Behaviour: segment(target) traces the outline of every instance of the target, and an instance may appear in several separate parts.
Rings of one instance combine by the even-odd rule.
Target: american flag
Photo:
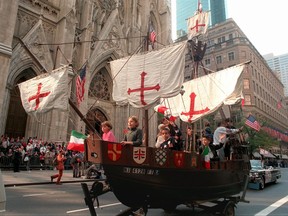
[[[85,87],[86,73],[86,63],[81,69],[79,75],[77,76],[76,83],[76,95],[78,104],[79,104],[83,101],[84,97],[85,88],[83,87]]]
[[[153,50],[154,48],[154,44],[156,40],[156,33],[152,25],[153,24],[150,24],[149,31],[149,40],[151,43]]]
[[[254,116],[250,115],[249,115],[245,122],[246,125],[256,130],[256,131],[260,131],[260,129],[261,127],[259,123]]]

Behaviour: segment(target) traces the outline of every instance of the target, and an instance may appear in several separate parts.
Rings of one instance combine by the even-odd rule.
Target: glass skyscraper
[[[177,38],[181,37],[187,34],[187,21],[186,19],[194,15],[198,7],[198,0],[175,0],[176,2],[176,12],[175,17],[171,18],[176,20],[176,32]],[[210,25],[214,25],[218,23],[220,23],[226,20],[226,13],[225,0],[201,0],[202,8],[203,11],[210,11]]]
[[[275,56],[272,54],[268,54],[263,56],[270,68],[274,71],[279,75],[280,75],[280,79],[284,86],[284,94],[287,98],[288,96],[288,54],[278,55],[280,56]]]

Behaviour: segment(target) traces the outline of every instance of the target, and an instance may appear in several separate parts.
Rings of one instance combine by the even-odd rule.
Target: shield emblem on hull
[[[183,167],[184,165],[184,153],[182,152],[173,152],[174,158],[174,163],[176,167]]]
[[[144,161],[146,160],[146,147],[133,147],[133,159],[137,164],[141,164],[145,162]]]
[[[193,157],[192,155],[191,162],[191,166],[193,167],[197,167],[197,157]]]
[[[157,149],[155,152],[155,159],[157,164],[161,166],[162,166],[166,163],[167,159],[167,154],[166,150],[161,149]]]
[[[120,159],[122,151],[122,145],[120,144],[112,144],[108,143],[108,149],[107,154],[108,152],[108,158],[113,161],[116,161]]]

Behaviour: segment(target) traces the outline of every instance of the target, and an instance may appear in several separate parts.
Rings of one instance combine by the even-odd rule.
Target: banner
[[[52,71],[53,72],[43,74],[19,84],[20,93],[22,104],[24,108],[27,113],[44,113],[49,111],[53,109],[68,110],[68,66],[65,66]]]

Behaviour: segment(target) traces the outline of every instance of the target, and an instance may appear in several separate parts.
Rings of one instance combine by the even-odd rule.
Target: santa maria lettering
[[[131,174],[144,175],[159,175],[159,170],[155,169],[151,169],[139,168],[123,167],[123,173]]]

